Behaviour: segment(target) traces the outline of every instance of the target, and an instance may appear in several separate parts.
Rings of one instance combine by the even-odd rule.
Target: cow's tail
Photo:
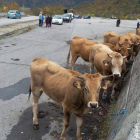
[[[31,92],[31,83],[29,89],[29,94],[27,103],[29,103],[30,98],[32,90]]]
[[[69,64],[70,52],[70,48],[69,51],[67,58],[67,62],[66,66],[68,69]]]

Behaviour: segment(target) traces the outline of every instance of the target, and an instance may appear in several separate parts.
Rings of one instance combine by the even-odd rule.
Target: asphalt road
[[[137,21],[135,20],[131,21],[125,20],[121,22],[121,27],[115,27],[116,20],[106,19],[92,19],[88,20],[80,19],[76,19],[69,23],[65,23],[62,25],[52,25],[53,28],[39,27],[29,32],[13,37],[6,39],[0,40],[0,104],[0,140],[58,140],[61,132],[63,123],[62,118],[62,113],[61,107],[50,99],[44,94],[39,101],[39,109],[47,111],[48,115],[44,118],[39,120],[40,126],[40,130],[34,131],[32,127],[32,105],[30,99],[30,103],[27,103],[28,95],[28,90],[30,83],[30,65],[34,57],[43,57],[55,62],[64,67],[65,67],[66,63],[66,58],[68,53],[70,40],[75,36],[79,36],[84,37],[91,40],[98,41],[103,41],[103,35],[105,32],[110,30],[122,34],[128,31],[135,31]],[[76,63],[76,70],[82,72],[82,73],[89,72],[89,65],[86,61],[85,63],[80,57]],[[73,125],[69,129],[68,140],[74,140],[75,134],[75,127],[74,116],[72,120]],[[72,129],[73,127],[73,133],[71,134]]]

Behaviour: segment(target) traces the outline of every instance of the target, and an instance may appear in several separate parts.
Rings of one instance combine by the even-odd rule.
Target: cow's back
[[[113,45],[116,45],[118,41],[119,37],[119,35],[114,32],[109,31],[105,33],[104,36],[104,41],[105,43],[109,43]]]
[[[63,75],[69,76],[70,75],[67,71],[67,70],[60,66],[56,63],[48,60],[44,58],[41,58],[37,57],[39,58],[34,58],[33,62],[32,63],[30,68],[31,76],[31,81],[35,81],[37,85],[38,82],[40,84],[44,84],[45,80],[45,79],[49,79],[51,76],[58,75],[60,72],[60,74],[63,73]],[[41,86],[43,85],[39,85],[37,86]]]
[[[130,31],[131,32],[126,33],[130,36],[130,40],[134,43],[137,41],[137,37],[136,34]]]

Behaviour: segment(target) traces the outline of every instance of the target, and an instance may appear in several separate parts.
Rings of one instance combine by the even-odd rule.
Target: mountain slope
[[[76,5],[86,1],[87,0],[2,0],[0,1],[7,2],[17,2],[19,5],[20,6],[24,5],[26,7],[43,7],[47,5],[62,5],[69,8],[70,7],[72,7]],[[95,1],[93,0],[88,0],[91,1]]]
[[[77,13],[84,14],[90,14],[92,15],[106,17],[115,16],[126,19],[136,19],[138,16],[140,19],[140,0],[96,0],[93,2],[85,2],[74,7],[75,11],[77,11]]]

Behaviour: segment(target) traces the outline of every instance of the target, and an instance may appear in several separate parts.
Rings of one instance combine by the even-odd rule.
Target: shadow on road
[[[21,80],[17,83],[13,85],[7,86],[9,87],[1,88],[0,91],[1,94],[0,99],[5,100],[3,101],[9,100],[15,97],[16,96],[20,95],[21,93],[24,94],[28,94],[28,92],[30,84],[30,78],[28,77],[29,78],[25,78]]]

